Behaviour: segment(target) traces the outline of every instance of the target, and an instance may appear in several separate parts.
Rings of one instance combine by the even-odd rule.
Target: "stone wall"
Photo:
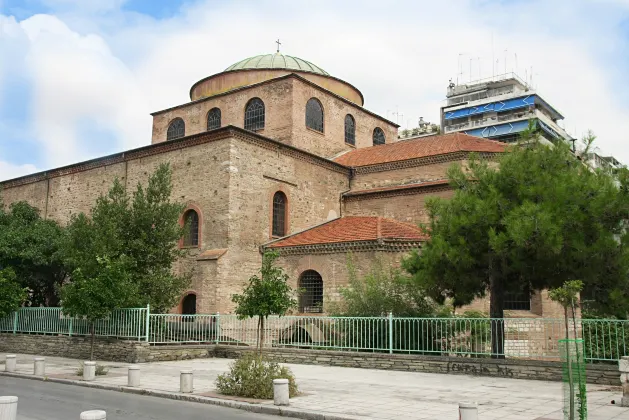
[[[275,348],[264,352],[271,359],[282,363],[303,364],[434,373],[456,374],[538,380],[561,381],[562,377],[561,363],[550,361],[524,360],[498,360],[487,358],[468,358],[377,353],[347,352]],[[230,358],[239,358],[243,353],[255,350],[249,347],[204,345],[149,346],[145,343],[96,338],[94,355],[97,360],[138,363],[215,357]],[[57,356],[81,359],[89,359],[90,341],[89,337],[78,337],[0,334],[0,352],[29,354],[47,356]],[[616,365],[598,364],[588,364],[586,370],[588,383],[607,385],[619,385],[619,373]]]

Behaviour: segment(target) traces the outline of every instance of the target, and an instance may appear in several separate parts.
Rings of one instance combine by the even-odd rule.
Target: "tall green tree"
[[[18,282],[14,271],[10,268],[6,268],[0,271],[0,319],[11,314],[18,309],[27,298],[27,289],[21,286]]]
[[[281,267],[277,267],[275,263],[279,256],[278,252],[264,252],[260,274],[249,277],[249,282],[241,294],[232,295],[232,300],[236,305],[235,311],[240,319],[258,317],[257,347],[260,355],[264,344],[264,324],[270,315],[276,315],[283,316],[292,308],[296,306],[296,301],[293,297],[293,291],[287,283],[288,277]]]
[[[153,311],[164,312],[174,306],[190,282],[190,272],[179,275],[174,273],[173,266],[176,260],[184,255],[177,245],[184,231],[178,222],[184,206],[171,200],[172,186],[171,172],[168,164],[162,164],[149,178],[146,186],[138,184],[131,197],[117,179],[107,194],[99,197],[90,215],[80,214],[74,217],[68,227],[68,239],[65,250],[66,263],[74,274],[77,270],[87,278],[98,277],[103,269],[98,258],[107,258],[112,262],[124,257],[126,270],[132,282],[137,285],[137,291],[132,300],[127,300],[127,305],[144,306],[149,303]]]
[[[499,166],[473,158],[469,164],[469,171],[455,165],[449,169],[448,176],[455,192],[451,199],[431,199],[427,204],[431,221],[425,228],[431,237],[420,252],[413,253],[405,262],[405,268],[413,275],[416,282],[438,301],[451,298],[455,306],[467,305],[475,298],[490,295],[490,317],[500,319],[492,322],[492,352],[495,358],[504,355],[504,335],[503,324],[505,296],[507,292],[532,291],[561,286],[567,280],[582,279],[585,292],[598,291],[599,310],[609,312],[622,312],[627,310],[629,259],[629,250],[625,228],[629,215],[629,186],[626,170],[616,178],[600,171],[592,171],[574,156],[567,145],[557,144],[553,147],[544,146],[537,138],[528,138],[525,147],[513,146],[499,159]]]
[[[29,296],[25,304],[33,306],[58,306],[59,300],[57,290],[66,277],[66,270],[63,260],[62,250],[65,238],[62,227],[53,221],[43,219],[38,209],[25,202],[16,202],[5,208],[0,201],[0,269],[9,267],[14,271],[21,287],[28,289]]]
[[[132,270],[130,270],[131,262],[126,256],[122,255],[112,260],[108,257],[97,257],[95,266],[89,266],[90,273],[89,277],[78,267],[72,274],[72,282],[65,284],[61,290],[64,314],[85,319],[89,322],[91,338],[90,360],[93,359],[95,328],[95,322],[109,316],[116,309],[124,307],[134,300],[138,292],[138,285],[134,283],[131,276]]]

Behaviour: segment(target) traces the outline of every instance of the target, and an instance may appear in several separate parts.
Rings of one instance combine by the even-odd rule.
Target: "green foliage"
[[[551,300],[557,302],[565,308],[570,308],[575,306],[578,302],[578,297],[583,287],[583,283],[579,280],[574,280],[570,281],[567,281],[560,287],[552,289],[549,291],[548,295]]]
[[[96,364],[95,367],[95,375],[98,376],[106,376],[109,371],[109,370],[106,366],[98,364]],[[80,364],[75,373],[76,376],[81,376],[82,378],[84,371],[84,363],[80,361]]]
[[[103,267],[98,258],[108,258],[113,262],[124,265],[131,283],[135,285],[134,293],[126,296],[125,303],[131,306],[145,306],[150,303],[153,312],[165,312],[177,303],[179,298],[190,282],[190,273],[182,276],[173,273],[172,266],[179,257],[183,255],[176,245],[183,234],[183,230],[179,223],[179,218],[184,206],[170,201],[172,190],[171,172],[168,165],[163,164],[150,176],[146,187],[138,184],[131,199],[122,184],[116,179],[107,195],[99,197],[89,217],[82,213],[74,217],[68,227],[68,239],[65,250],[66,263],[73,273],[72,282],[77,269],[85,278],[98,277]]]
[[[403,263],[417,283],[439,302],[450,297],[456,307],[466,304],[490,291],[490,314],[492,318],[503,318],[504,294],[508,291],[537,290],[561,286],[566,280],[582,279],[585,291],[598,290],[597,307],[603,313],[626,313],[629,302],[629,246],[625,228],[629,213],[629,184],[626,170],[615,177],[601,172],[593,172],[574,157],[567,145],[557,144],[550,148],[531,138],[526,147],[514,146],[500,158],[500,168],[488,162],[471,159],[468,172],[455,165],[447,173],[456,192],[451,200],[433,199],[427,203],[431,221],[425,228],[432,236],[420,253],[415,253]]]
[[[56,222],[42,219],[39,210],[25,202],[17,202],[10,205],[6,210],[0,201],[0,267],[13,269],[21,286],[28,289],[29,295],[26,304],[32,306],[58,306],[59,301],[56,288],[62,283],[66,276],[66,272],[61,251],[63,247],[64,237],[62,229]]]
[[[365,275],[360,278],[351,254],[348,254],[347,260],[348,278],[348,287],[340,288],[341,301],[329,303],[330,313],[336,316],[385,316],[391,312],[397,317],[422,317],[439,315],[444,316],[448,314],[448,308],[437,305],[434,301],[426,296],[424,291],[411,281],[411,278],[400,270],[390,266],[386,266],[380,259],[376,259]]]
[[[293,297],[293,292],[291,288],[287,283],[288,279],[288,275],[284,273],[283,268],[275,266],[275,262],[280,255],[276,252],[267,252],[263,255],[260,275],[251,276],[248,284],[244,289],[242,294],[234,294],[231,299],[236,305],[235,313],[242,319],[255,317],[259,317],[258,340],[258,347],[261,349],[263,345],[264,320],[271,315],[283,316],[292,308],[296,306],[296,301]]]
[[[295,397],[298,393],[298,389],[295,378],[290,369],[252,353],[244,355],[232,363],[228,373],[219,375],[216,380],[216,387],[219,393],[227,395],[232,395],[250,398],[265,399],[273,399],[273,379],[289,379],[289,397]]]
[[[6,268],[0,271],[0,319],[11,314],[18,309],[27,298],[27,292],[25,288],[21,287],[17,280],[15,273],[12,268]]]

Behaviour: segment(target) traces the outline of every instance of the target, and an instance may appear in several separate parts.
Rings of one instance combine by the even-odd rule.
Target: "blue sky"
[[[467,80],[490,76],[493,68],[533,75],[533,84],[544,98],[564,114],[566,130],[579,137],[589,128],[599,136],[598,145],[603,154],[613,154],[628,164],[629,94],[625,79],[629,71],[629,0],[527,0],[376,1],[208,0],[0,0],[0,180],[148,144],[151,136],[151,112],[186,102],[190,86],[197,80],[220,71],[245,57],[274,51],[274,39],[282,39],[282,52],[310,60],[334,75],[357,86],[364,94],[367,108],[406,126],[413,126],[420,116],[436,123],[449,78]]]

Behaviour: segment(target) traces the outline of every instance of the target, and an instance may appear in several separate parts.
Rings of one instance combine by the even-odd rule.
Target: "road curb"
[[[108,390],[139,395],[143,395],[176,400],[208,404],[248,411],[254,413],[265,414],[309,420],[356,420],[356,417],[350,417],[333,414],[327,414],[320,412],[262,404],[255,404],[244,402],[190,394],[184,394],[172,392],[146,389],[84,381],[56,378],[11,372],[0,372],[0,376],[10,377],[71,385],[97,389]]]

